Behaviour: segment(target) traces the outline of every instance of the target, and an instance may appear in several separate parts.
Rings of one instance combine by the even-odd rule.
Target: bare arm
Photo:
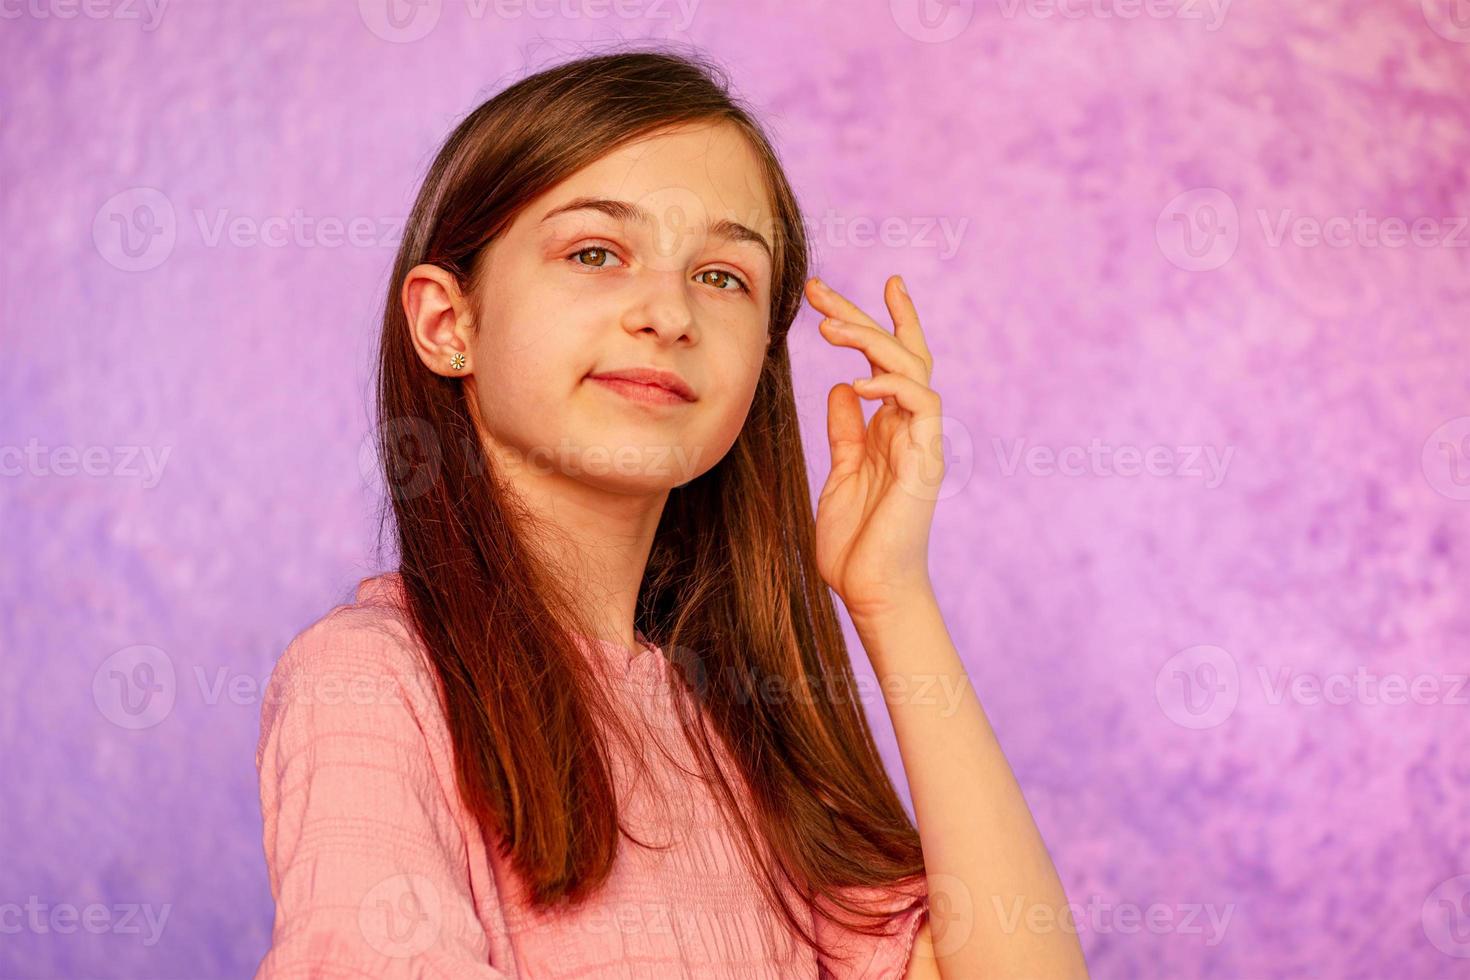
[[[935,958],[930,921],[926,918],[917,936],[903,980],[943,980]]]
[[[895,602],[883,617],[854,622],[881,686],[892,719],[912,797],[930,888],[930,921],[918,937],[907,977],[911,979],[971,980],[980,977],[1088,978],[1086,964],[1058,874],[948,631],[932,591],[926,590]]]

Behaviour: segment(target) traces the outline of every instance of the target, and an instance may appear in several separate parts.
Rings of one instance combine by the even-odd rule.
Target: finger
[[[910,412],[917,418],[937,418],[941,412],[941,400],[937,391],[930,387],[902,374],[887,372],[874,377],[854,381],[853,386],[859,396],[866,398],[894,397],[900,407]]]
[[[851,385],[845,383],[834,386],[828,393],[827,429],[832,467],[834,471],[854,465],[861,459],[865,440],[865,426],[860,399]]]
[[[882,329],[835,319],[829,317],[820,322],[819,329],[834,345],[854,347],[865,355],[872,366],[874,377],[886,371],[900,373],[927,385],[929,378],[929,366],[917,355],[902,344],[896,336]]]
[[[922,499],[931,502],[938,499],[944,476],[944,443],[940,396],[934,389],[900,374],[886,373],[872,379],[863,379],[854,383],[859,396],[866,398],[875,398],[888,392],[897,398],[900,408],[910,413],[906,419],[900,417],[904,437],[918,453],[901,452],[897,457],[890,457],[900,485]]]
[[[806,294],[813,307],[827,315],[880,329],[885,329],[860,308],[823,281],[815,277],[807,281]]]
[[[885,303],[895,325],[894,333],[899,342],[925,365],[923,379],[927,382],[932,371],[933,360],[921,327],[915,306],[900,276],[896,275],[890,278],[885,288]]]

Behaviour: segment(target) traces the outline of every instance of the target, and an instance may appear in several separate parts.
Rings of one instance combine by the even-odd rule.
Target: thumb
[[[836,385],[829,392],[827,403],[827,433],[833,470],[850,467],[861,457],[865,442],[865,424],[862,411],[861,398],[849,383],[844,382]]]

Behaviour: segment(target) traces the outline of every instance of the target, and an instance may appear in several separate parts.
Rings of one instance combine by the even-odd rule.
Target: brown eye
[[[603,267],[610,252],[607,248],[593,246],[582,249],[573,254],[574,259],[592,252],[598,256],[599,261],[588,263],[578,262],[578,264],[587,265],[594,267]]]
[[[725,270],[711,269],[699,274],[701,277],[708,276],[718,276],[723,278],[714,282],[704,280],[707,284],[714,285],[721,291],[730,291],[725,284],[733,282],[738,290],[749,292],[748,287],[739,277]]]

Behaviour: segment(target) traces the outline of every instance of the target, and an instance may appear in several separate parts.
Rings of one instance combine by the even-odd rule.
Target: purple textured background
[[[812,4],[627,0],[620,6],[424,2],[392,27],[383,2],[95,4],[12,0],[0,12],[3,357],[0,361],[3,845],[0,867],[0,976],[247,977],[268,945],[271,921],[253,764],[262,684],[287,640],[372,573],[374,482],[360,466],[377,313],[399,219],[434,148],[463,113],[513,78],[616,36],[687,39],[719,59],[771,124],[818,239],[820,273],[878,313],[883,276],[903,272],[926,322],[954,452],[932,544],[933,572],[949,622],[1079,912],[1094,977],[1470,976],[1470,691],[1465,690],[1470,496],[1470,163],[1470,9],[1460,0],[1288,3],[1202,0]],[[867,371],[860,355],[821,343],[808,310],[792,339],[815,490],[826,475],[826,387]],[[367,223],[354,244],[290,226],[294,215]],[[881,698],[868,701],[895,776],[901,772]],[[1124,476],[1112,454],[1153,448],[1150,470]],[[1392,246],[1384,219],[1421,220],[1418,238]],[[1309,221],[1335,219],[1346,238],[1314,239]]]

